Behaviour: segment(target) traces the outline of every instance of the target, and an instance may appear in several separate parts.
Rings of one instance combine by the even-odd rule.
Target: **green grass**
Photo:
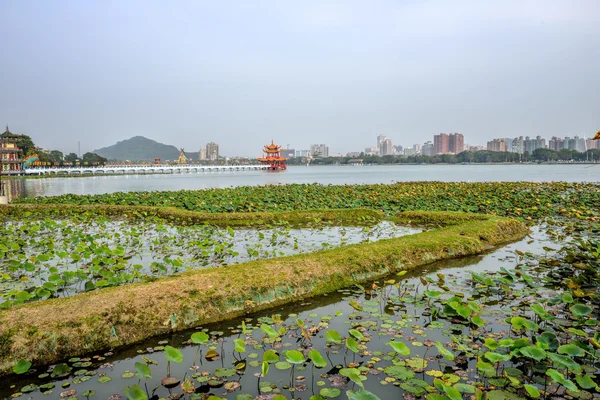
[[[317,222],[325,222],[337,224],[360,224],[373,223],[383,219],[386,215],[380,211],[364,209],[299,210],[295,211],[241,213],[237,212],[224,213],[195,212],[169,207],[131,206],[111,205],[88,205],[52,204],[13,204],[0,206],[0,218],[69,218],[75,216],[93,217],[97,216],[127,218],[132,220],[154,218],[176,225],[194,225],[209,224],[217,226],[259,226],[274,225],[282,222],[291,225],[302,225]]]

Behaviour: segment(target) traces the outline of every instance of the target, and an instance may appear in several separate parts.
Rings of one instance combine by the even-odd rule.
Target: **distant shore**
[[[437,165],[450,166],[484,166],[488,165],[492,166],[527,165],[555,165],[559,166],[572,165],[600,165],[600,161],[596,162],[536,162],[494,162],[478,163],[474,162],[470,163],[389,163],[367,164],[310,164],[308,167],[372,167],[405,166],[433,166]],[[106,176],[144,175],[169,175],[167,174],[121,174],[63,174],[41,175],[2,175],[0,179],[5,180],[38,179],[59,178],[80,178]],[[306,168],[307,164],[290,164],[287,168]]]

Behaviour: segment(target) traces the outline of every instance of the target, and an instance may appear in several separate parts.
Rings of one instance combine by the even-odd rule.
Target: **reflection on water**
[[[328,184],[369,184],[411,181],[450,181],[473,182],[502,181],[517,181],[521,180],[537,182],[559,181],[576,182],[598,182],[600,166],[592,165],[562,165],[528,164],[526,165],[401,165],[379,166],[332,166],[290,167],[287,171],[275,174],[262,171],[240,171],[145,175],[99,176],[11,180],[9,185],[14,188],[21,186],[21,190],[13,189],[12,198],[23,196],[49,196],[67,194],[96,194],[129,191],[196,190],[200,189],[279,184],[309,184],[313,183]]]
[[[8,196],[9,203],[13,199],[20,197],[28,196],[25,189],[26,184],[26,180],[22,179],[2,179],[1,183],[3,192],[2,194]]]

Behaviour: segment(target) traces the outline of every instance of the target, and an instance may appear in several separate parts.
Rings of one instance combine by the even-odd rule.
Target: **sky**
[[[469,144],[484,144],[495,137],[592,135],[600,129],[600,0],[504,0],[500,1],[394,0],[212,1],[96,0],[0,0],[0,123],[15,133],[27,133],[41,147],[76,153],[79,140],[82,153],[139,135],[196,152],[208,142],[217,141],[224,156],[257,156],[270,139],[289,148],[308,149],[312,143],[328,143],[331,154],[359,151],[376,144],[376,135],[383,135],[404,146],[432,140],[434,134],[460,132]]]

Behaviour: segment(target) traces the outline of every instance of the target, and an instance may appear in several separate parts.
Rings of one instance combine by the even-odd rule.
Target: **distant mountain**
[[[114,145],[95,150],[93,152],[109,160],[126,161],[152,161],[156,158],[173,161],[178,159],[179,155],[179,149],[172,145],[168,145],[140,136],[136,136],[126,140],[118,142]],[[198,152],[186,152],[187,159],[198,160]]]

